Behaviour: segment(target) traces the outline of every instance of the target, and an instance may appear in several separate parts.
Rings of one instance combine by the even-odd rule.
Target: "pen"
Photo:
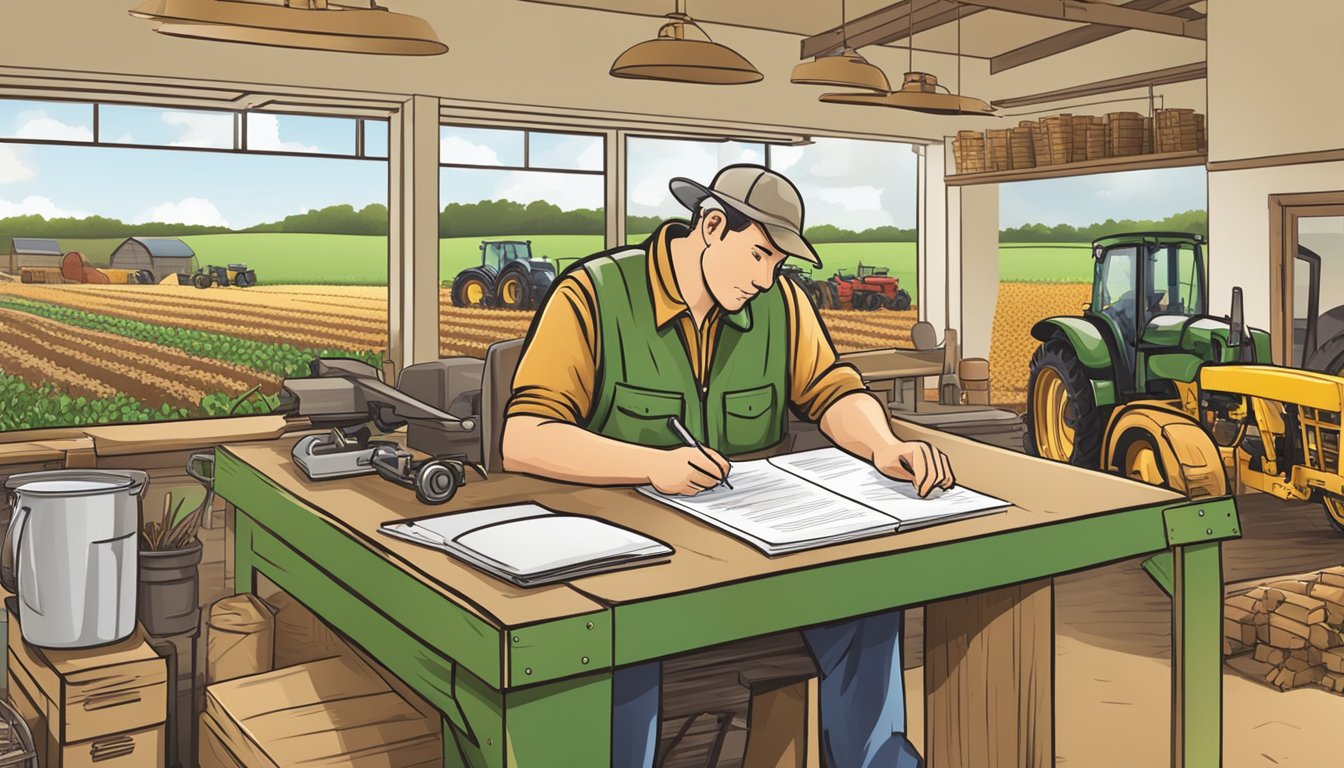
[[[699,449],[704,454],[703,446],[691,436],[675,415],[668,418],[668,426],[675,433],[685,446]],[[726,475],[720,482],[730,490],[733,490],[733,486],[728,482]]]

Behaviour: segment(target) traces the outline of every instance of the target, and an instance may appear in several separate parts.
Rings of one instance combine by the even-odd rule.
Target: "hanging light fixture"
[[[831,103],[889,107],[934,114],[995,116],[992,107],[982,100],[960,95],[961,67],[960,53],[961,35],[961,6],[958,4],[957,29],[957,94],[939,84],[936,77],[930,73],[915,71],[913,67],[913,3],[909,3],[909,29],[907,39],[909,51],[909,64],[900,89],[883,94],[827,93],[819,97],[822,102]]]
[[[808,62],[801,62],[794,67],[791,78],[791,83],[815,85],[860,88],[884,94],[890,91],[890,84],[884,72],[867,60],[847,43],[845,1],[841,0],[842,22],[842,44],[840,48],[821,53]]]
[[[666,15],[669,21],[660,28],[656,38],[636,44],[621,54],[611,66],[610,75],[617,77],[718,85],[743,84],[760,81],[764,77],[749,61],[728,47],[712,41],[707,33],[689,16],[683,12],[681,0],[677,0],[674,12]],[[705,40],[686,38],[687,27],[696,30]]]
[[[367,5],[347,5],[321,0],[282,0],[278,2],[255,2],[248,0],[146,0],[129,12],[132,16],[157,22],[155,31],[172,36],[280,47],[388,55],[432,55],[445,53],[448,49],[425,20],[411,15],[394,13],[370,0]]]

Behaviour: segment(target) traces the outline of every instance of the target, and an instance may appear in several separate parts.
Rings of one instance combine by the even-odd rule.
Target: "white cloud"
[[[33,178],[35,174],[31,167],[24,163],[14,148],[4,145],[0,145],[0,184],[27,180]]]
[[[189,197],[177,202],[167,202],[139,214],[133,219],[133,223],[160,222],[219,226],[229,226],[219,210],[210,201],[195,197]]]
[[[526,173],[509,173],[507,179],[498,186],[493,196],[496,199],[506,199],[525,204],[539,200],[553,204],[564,210],[572,210],[576,208],[601,208],[603,204],[603,184],[600,177],[592,176],[581,177],[541,172]]]
[[[882,190],[877,187],[869,185],[860,186],[823,188],[819,191],[818,198],[822,201],[839,206],[851,211],[882,211]]]
[[[18,114],[16,122],[19,126],[15,133],[16,138],[76,141],[92,141],[92,130],[85,126],[71,126],[49,116],[45,110],[37,110],[26,110]]]
[[[274,115],[252,113],[248,115],[247,132],[248,149],[294,152],[306,152],[313,153],[321,151],[318,147],[304,144],[300,142],[283,141],[280,136],[278,118]]]
[[[5,218],[24,215],[40,215],[47,219],[71,217],[76,218],[86,218],[89,214],[83,212],[66,210],[59,207],[50,199],[44,196],[36,195],[29,195],[19,202],[15,203],[0,199],[0,218]]]
[[[458,136],[444,136],[440,141],[440,157],[445,162],[478,165],[490,165],[497,166],[502,165],[496,152],[491,148],[485,145],[472,142]]]
[[[707,185],[716,169],[717,145],[679,141],[668,141],[656,144],[656,153],[646,151],[640,152],[637,169],[631,168],[629,189],[630,213],[638,215],[687,215],[685,211],[672,197],[668,187],[669,181],[675,177],[686,177]]]
[[[181,133],[176,141],[171,142],[172,146],[224,148],[231,148],[233,144],[233,115],[222,115],[184,112],[164,111],[161,119],[166,124],[180,129]],[[251,115],[249,127],[249,144],[253,143],[258,124],[258,115]],[[266,138],[270,139],[272,129],[278,141],[278,130],[274,116],[263,116],[268,117],[271,124],[265,128]]]

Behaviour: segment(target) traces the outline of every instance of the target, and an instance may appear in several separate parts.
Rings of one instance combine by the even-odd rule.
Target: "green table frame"
[[[252,592],[256,573],[267,577],[372,656],[444,714],[445,765],[497,768],[607,765],[609,758],[612,669],[772,632],[1016,585],[1143,555],[1165,554],[1171,558],[1168,584],[1173,600],[1173,766],[1212,768],[1221,764],[1221,653],[1222,585],[1219,542],[1241,535],[1234,500],[1225,498],[1135,508],[757,578],[518,627],[498,627],[450,600],[316,514],[299,499],[225,449],[218,451],[216,491],[234,507],[235,590]],[[854,584],[883,584],[883,590],[855,590]]]

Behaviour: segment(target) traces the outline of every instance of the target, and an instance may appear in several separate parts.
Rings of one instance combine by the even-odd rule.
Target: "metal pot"
[[[112,643],[127,637],[135,630],[140,500],[148,484],[148,474],[139,471],[60,470],[13,475],[3,484],[14,511],[0,554],[0,582],[19,597],[19,620],[24,641],[46,648],[80,648]]]

